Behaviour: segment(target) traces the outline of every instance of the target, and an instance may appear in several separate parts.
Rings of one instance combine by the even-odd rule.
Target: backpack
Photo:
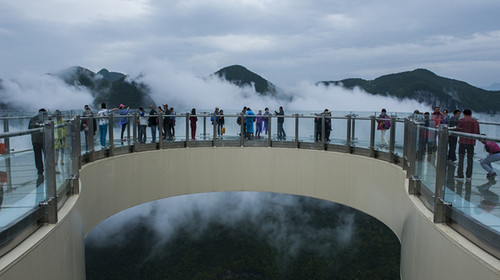
[[[238,116],[236,121],[238,125],[241,125],[241,116]]]

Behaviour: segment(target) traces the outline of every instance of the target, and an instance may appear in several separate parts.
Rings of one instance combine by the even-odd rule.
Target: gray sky
[[[204,77],[225,66],[241,64],[281,87],[296,85],[303,81],[336,80],[352,77],[373,79],[381,75],[420,68],[426,68],[442,76],[465,81],[476,86],[487,86],[500,80],[500,20],[500,0],[442,0],[438,1],[424,0],[417,1],[383,0],[375,1],[343,0],[332,1],[320,0],[309,1],[275,0],[234,0],[230,1],[204,0],[161,1],[145,0],[5,0],[0,2],[0,78],[10,72],[34,71],[41,73],[54,72],[76,64],[97,72],[100,68],[126,73],[138,73],[151,71],[150,63],[159,61],[170,69]]]

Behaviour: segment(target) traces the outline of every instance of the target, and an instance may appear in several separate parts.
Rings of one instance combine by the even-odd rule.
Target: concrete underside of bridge
[[[360,210],[380,220],[392,230],[401,242],[401,279],[500,279],[500,261],[481,250],[446,225],[433,224],[431,212],[426,209],[418,198],[408,195],[405,173],[399,166],[371,158],[342,153],[300,149],[278,148],[220,148],[220,147],[173,149],[136,153],[108,158],[84,165],[80,174],[80,194],[71,197],[59,212],[59,222],[55,225],[44,226],[19,246],[0,259],[0,279],[85,279],[84,248],[84,238],[95,226],[110,216],[133,206],[163,198],[187,194],[210,192],[241,191],[274,192],[313,197],[343,204]]]

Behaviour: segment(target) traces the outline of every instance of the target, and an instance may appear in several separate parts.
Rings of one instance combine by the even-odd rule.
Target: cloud
[[[210,0],[184,1],[129,1],[121,0],[61,1],[49,0],[36,2],[23,0],[7,0],[0,11],[0,60],[4,69],[32,69],[44,73],[75,65],[98,69],[106,68],[124,72],[136,66],[136,62],[145,58],[168,60],[178,68],[201,77],[231,64],[241,64],[259,73],[265,73],[267,78],[282,87],[296,85],[305,80],[334,80],[353,77],[369,79],[396,71],[414,70],[416,66],[434,71],[443,76],[462,80],[477,85],[488,85],[498,81],[500,54],[496,51],[499,47],[497,16],[500,9],[500,2],[492,0],[474,2],[445,0],[438,3],[429,0],[404,3],[393,0],[364,2],[341,0],[334,3],[325,0],[315,1],[226,1]],[[458,71],[456,65],[471,65]]]
[[[86,242],[91,243],[95,246],[103,246],[123,242],[122,232],[124,228],[129,228],[138,221],[145,221],[156,234],[158,244],[152,248],[160,248],[169,241],[181,230],[189,232],[193,238],[199,238],[209,225],[220,224],[230,227],[247,227],[279,252],[287,257],[294,257],[300,249],[307,248],[326,255],[331,245],[323,243],[324,240],[332,240],[331,236],[337,236],[335,246],[346,246],[355,232],[354,219],[355,215],[336,204],[326,201],[281,194],[249,192],[224,192],[222,193],[206,193],[180,196],[169,198],[138,206],[116,214],[99,225],[88,235]],[[339,220],[339,227],[331,227],[315,228],[314,218],[310,211],[306,211],[301,207],[311,207],[310,203],[314,203],[314,208],[332,212],[333,218]]]
[[[31,72],[23,72],[21,73],[14,73],[12,78],[8,76],[6,79],[2,79],[0,91],[0,98],[3,103],[10,104],[17,108],[21,108],[25,111],[36,111],[40,108],[44,108],[53,111],[57,109],[62,110],[68,110],[80,108],[85,104],[91,104],[93,99],[92,95],[84,87],[71,87],[59,78],[49,75],[42,75]]]

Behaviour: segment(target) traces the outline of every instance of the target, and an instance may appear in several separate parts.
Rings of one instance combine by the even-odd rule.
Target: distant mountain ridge
[[[469,108],[475,112],[490,113],[497,113],[500,109],[500,91],[490,91],[475,87],[467,83],[460,81],[439,76],[429,70],[423,69],[415,69],[417,70],[386,75],[382,76],[370,81],[357,78],[353,78],[336,81],[321,81],[317,83],[327,86],[341,86],[348,89],[352,89],[358,87],[371,94],[394,97],[401,100],[408,99],[415,100],[422,103],[427,104],[431,107],[439,106],[443,109],[453,110]]]
[[[339,86],[351,90],[357,87],[371,94],[376,95],[393,97],[402,100],[414,100],[427,105],[431,108],[437,105],[444,109],[452,110],[470,108],[475,112],[488,113],[495,113],[500,112],[500,91],[491,91],[475,87],[467,83],[439,76],[427,69],[416,69],[416,70],[392,74],[384,75],[373,80],[366,80],[358,78],[351,78],[338,81],[318,81],[316,85],[333,86]],[[156,102],[150,96],[151,91],[148,85],[131,79],[125,74],[117,72],[111,72],[106,69],[102,69],[96,73],[79,66],[74,66],[50,75],[59,77],[69,85],[87,88],[94,98],[93,106],[99,108],[102,102],[107,103],[109,109],[123,103],[132,107],[147,106]],[[284,98],[286,94],[272,83],[255,73],[240,65],[232,65],[221,69],[212,74],[212,75],[241,87],[252,86],[258,94],[271,96],[275,98]],[[0,94],[7,94],[2,85],[2,80],[0,77]],[[10,108],[10,104],[5,104],[0,101],[0,108]]]
[[[213,74],[234,84],[241,87],[246,86],[251,86],[255,87],[255,91],[263,95],[271,95],[273,96],[277,94],[277,90],[276,86],[272,83],[244,67],[240,65],[232,65],[219,70]]]
[[[74,66],[55,73],[54,75],[61,78],[69,85],[86,87],[91,93],[94,98],[93,106],[99,109],[102,102],[106,103],[108,108],[118,107],[121,104],[129,105],[133,107],[144,106],[155,103],[149,95],[150,90],[147,85],[133,81],[128,81],[126,75],[118,72],[110,72],[105,68],[96,73],[79,66]]]

